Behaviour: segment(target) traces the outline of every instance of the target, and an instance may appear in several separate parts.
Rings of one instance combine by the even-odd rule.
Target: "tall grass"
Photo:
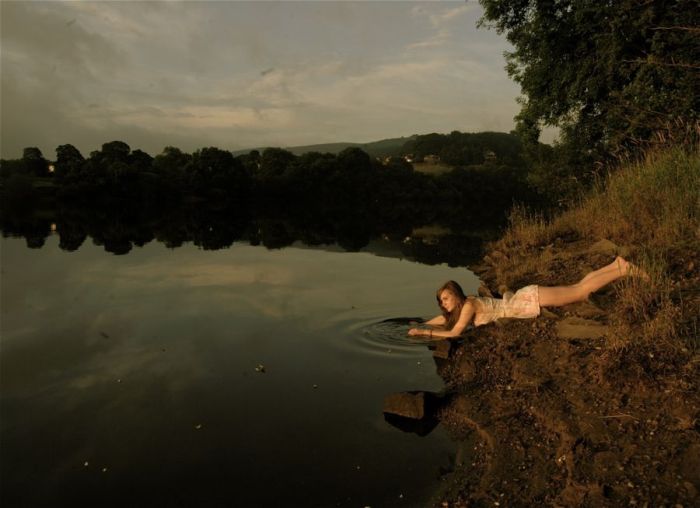
[[[698,239],[698,220],[700,216],[700,155],[697,150],[690,152],[678,146],[647,153],[643,160],[627,164],[617,169],[595,187],[594,191],[571,214],[585,235],[595,235],[629,243],[640,243],[655,256],[667,252],[670,247]]]
[[[700,239],[700,151],[697,144],[651,148],[638,160],[621,163],[602,179],[569,210],[549,220],[530,214],[519,208],[513,209],[509,230],[492,248],[501,252],[505,260],[496,267],[499,283],[510,286],[539,280],[540,283],[565,283],[574,281],[549,281],[546,266],[553,256],[551,246],[559,240],[565,252],[569,244],[569,262],[582,259],[575,252],[603,238],[619,246],[619,253],[631,257],[633,261],[651,275],[649,283],[630,277],[616,286],[616,304],[609,310],[611,329],[608,344],[614,350],[622,351],[634,346],[678,343],[677,338],[697,326],[698,301],[683,300],[679,279],[687,280],[687,266],[699,265]],[[548,275],[562,277],[567,254],[561,253],[557,255],[561,266]]]

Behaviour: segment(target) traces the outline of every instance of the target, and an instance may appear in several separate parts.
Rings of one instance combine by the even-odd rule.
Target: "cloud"
[[[190,151],[205,145],[231,149],[270,145],[279,146],[336,141],[363,141],[422,132],[480,128],[496,119],[510,129],[517,90],[502,70],[501,54],[508,46],[493,33],[475,31],[474,20],[479,13],[476,4],[463,5],[431,3],[408,6],[401,2],[366,3],[114,2],[12,2],[3,5],[2,32],[2,148],[4,157],[18,157],[23,146],[38,146],[49,155],[58,144],[73,143],[85,154],[109,140],[119,139],[154,154],[169,144]]]
[[[465,15],[473,10],[475,6],[466,4],[468,5],[463,5],[453,8],[444,10],[430,15],[430,22],[437,28],[441,27]]]
[[[428,38],[428,39],[412,43],[407,46],[407,50],[424,49],[432,49],[440,47],[445,45],[449,40],[451,36],[451,32],[447,30],[440,30],[438,33]]]
[[[443,3],[437,2],[434,4],[419,4],[411,8],[410,13],[412,17],[427,21],[435,28],[441,28],[466,15],[474,12],[477,8],[476,3],[470,3],[453,7],[445,8]]]

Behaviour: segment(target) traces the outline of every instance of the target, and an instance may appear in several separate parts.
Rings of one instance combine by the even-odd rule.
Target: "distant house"
[[[484,156],[485,162],[493,162],[497,160],[497,156],[496,156],[495,152],[488,150],[484,152]]]
[[[440,155],[431,154],[430,155],[426,155],[424,158],[424,162],[428,164],[438,164],[440,161]]]

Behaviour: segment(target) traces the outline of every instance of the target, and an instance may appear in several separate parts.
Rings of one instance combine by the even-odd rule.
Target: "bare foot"
[[[620,269],[624,274],[629,276],[638,277],[648,282],[652,279],[651,278],[648,273],[632,263],[629,262],[620,256],[617,256],[616,260]]]
[[[622,257],[621,256],[617,256],[614,261],[616,264],[618,268],[623,275],[629,275],[630,263]]]

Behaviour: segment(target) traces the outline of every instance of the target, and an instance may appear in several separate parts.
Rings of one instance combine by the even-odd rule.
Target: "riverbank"
[[[444,476],[433,502],[434,506],[696,506],[700,501],[700,340],[697,335],[700,306],[700,158],[697,152],[669,148],[619,170],[576,207],[550,221],[516,212],[504,237],[490,245],[481,265],[471,267],[484,283],[480,291],[497,295],[527,284],[557,285],[576,282],[588,271],[610,262],[616,254],[628,257],[652,275],[649,282],[628,277],[591,296],[587,302],[544,311],[536,320],[506,320],[474,330],[462,344],[453,344],[447,354],[444,347],[435,362],[447,386],[438,418],[459,442],[453,471]]]

